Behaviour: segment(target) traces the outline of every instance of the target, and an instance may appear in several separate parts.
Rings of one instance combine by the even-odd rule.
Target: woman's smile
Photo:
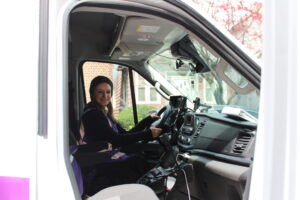
[[[109,84],[105,83],[101,83],[97,85],[95,89],[95,94],[94,94],[96,102],[100,105],[103,106],[107,106],[111,101],[111,86]]]

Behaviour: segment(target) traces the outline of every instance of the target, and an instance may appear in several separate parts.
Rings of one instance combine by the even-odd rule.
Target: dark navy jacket
[[[108,142],[116,146],[120,147],[137,142],[143,140],[149,140],[153,139],[150,129],[146,130],[142,130],[146,127],[146,125],[154,121],[150,116],[145,118],[139,123],[135,127],[128,131],[124,130],[119,124],[116,124],[118,131],[119,132],[115,132],[109,123],[107,118],[103,112],[97,109],[92,103],[87,105],[86,110],[82,117],[82,121],[84,126],[85,135],[84,140],[89,144],[102,141],[103,142]]]

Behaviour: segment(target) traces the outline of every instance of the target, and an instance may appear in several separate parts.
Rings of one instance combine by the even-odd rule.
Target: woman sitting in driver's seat
[[[111,101],[113,90],[113,84],[109,78],[102,76],[97,76],[92,80],[89,92],[90,92],[91,102],[86,105],[82,119],[82,121],[84,132],[81,142],[89,144],[100,142],[107,142],[107,149],[99,149],[99,152],[108,151],[112,151],[112,158],[111,162],[107,162],[97,165],[97,173],[96,177],[101,177],[100,180],[93,180],[93,185],[94,191],[89,192],[92,193],[96,192],[103,188],[114,185],[134,182],[149,169],[150,166],[144,161],[135,156],[129,157],[125,154],[119,151],[120,147],[143,140],[150,140],[159,136],[161,132],[161,129],[152,127],[150,129],[144,130],[147,125],[159,118],[157,115],[151,115],[140,122],[139,124],[129,131],[124,130],[116,121],[113,116],[113,109]],[[106,177],[106,181],[102,179]]]

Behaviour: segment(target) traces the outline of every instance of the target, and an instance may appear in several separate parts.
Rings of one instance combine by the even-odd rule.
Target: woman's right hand
[[[152,127],[150,128],[151,132],[153,138],[156,138],[161,134],[162,130],[163,129],[159,128]]]

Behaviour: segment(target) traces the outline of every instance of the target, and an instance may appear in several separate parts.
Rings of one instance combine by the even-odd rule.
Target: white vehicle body
[[[266,0],[264,6],[264,26],[263,30],[264,36],[264,54],[264,64],[262,68],[262,80],[259,124],[258,129],[259,136],[257,139],[255,154],[255,159],[251,182],[250,199],[260,199],[295,200],[300,198],[299,187],[300,182],[299,165],[299,144],[300,140],[299,135],[300,131],[299,126],[299,97],[300,93],[299,46],[299,3],[292,1],[274,1]]]
[[[78,1],[72,1],[56,0],[47,2],[33,0],[29,1],[2,1],[2,10],[0,14],[2,27],[0,41],[0,50],[2,57],[2,66],[0,70],[1,111],[0,180],[0,193],[11,188],[25,189],[23,196],[18,198],[23,200],[48,199],[81,199],[74,183],[74,175],[70,172],[70,161],[64,132],[68,132],[67,115],[64,111],[67,100],[66,83],[63,81],[66,77],[65,65],[66,61],[66,16]],[[299,187],[300,176],[298,170],[300,166],[299,159],[300,154],[299,119],[300,110],[299,101],[300,88],[299,51],[299,32],[300,24],[298,11],[300,7],[299,3],[290,0],[282,2],[266,1],[264,5],[265,9],[264,20],[265,25],[264,34],[264,63],[261,80],[262,84],[261,91],[260,113],[258,125],[258,132],[250,191],[250,199],[278,199],[295,200],[300,198]]]
[[[63,141],[59,136],[63,129],[57,116],[62,116],[60,112],[62,109],[64,97],[60,94],[63,89],[60,78],[63,72],[58,70],[62,64],[61,49],[59,45],[62,41],[62,34],[60,33],[64,17],[60,14],[66,1],[52,1],[47,5],[48,2],[33,1],[19,2],[7,2],[3,4],[3,11],[1,14],[3,29],[1,36],[1,52],[3,60],[3,67],[1,67],[1,89],[5,94],[1,100],[2,116],[1,115],[2,127],[1,137],[7,141],[0,147],[2,162],[1,160],[0,175],[3,180],[2,189],[17,188],[16,195],[18,190],[24,195],[21,199],[57,199],[74,199],[75,197],[66,168],[61,142]],[[42,75],[38,68],[43,65],[47,65],[49,70]],[[42,84],[48,84],[48,90],[43,92]],[[40,129],[38,123],[47,123],[44,129]],[[47,109],[42,111],[43,118],[40,115],[38,109]],[[43,108],[38,108],[39,102],[45,105]],[[48,137],[38,136],[46,133]],[[22,193],[20,189],[30,190]],[[43,96],[38,97],[39,90]],[[49,11],[49,17],[46,15]],[[16,90],[19,91],[17,95]]]

